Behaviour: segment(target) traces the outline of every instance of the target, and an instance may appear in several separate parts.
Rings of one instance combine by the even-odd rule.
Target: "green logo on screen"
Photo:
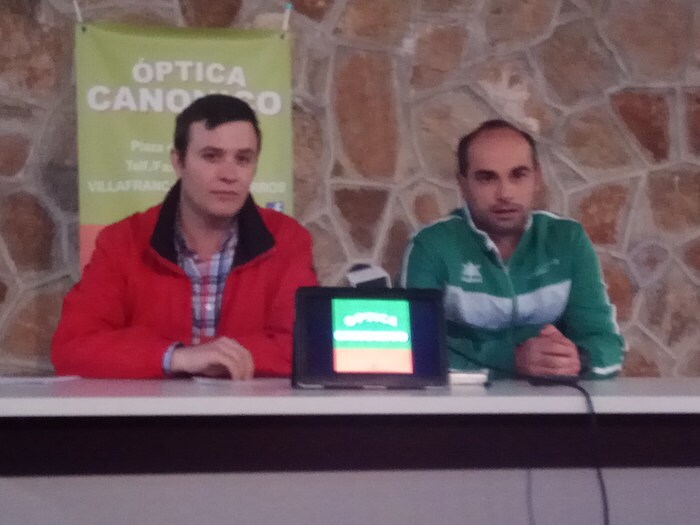
[[[332,300],[334,371],[341,373],[411,373],[413,369],[410,320],[410,309],[408,301],[400,299],[359,299],[337,298]]]

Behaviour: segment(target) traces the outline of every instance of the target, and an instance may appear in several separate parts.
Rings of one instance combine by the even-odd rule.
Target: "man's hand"
[[[229,377],[234,380],[243,380],[252,378],[254,373],[254,364],[250,352],[233,339],[224,336],[209,342],[193,346],[176,348],[173,352],[171,361],[170,372],[175,373],[183,372],[194,375],[200,375],[212,377]]]
[[[529,339],[517,347],[515,351],[515,363],[517,371],[523,374],[535,376],[575,376],[579,374],[581,367],[579,355],[576,346],[551,324],[543,326],[538,336]]]

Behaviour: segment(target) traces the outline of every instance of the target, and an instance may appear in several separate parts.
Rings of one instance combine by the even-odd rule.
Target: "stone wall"
[[[395,275],[406,241],[413,231],[459,204],[454,178],[454,151],[458,137],[486,118],[500,116],[527,127],[539,139],[547,189],[542,196],[543,207],[580,219],[596,245],[619,320],[630,347],[623,372],[628,375],[700,376],[700,8],[694,0],[295,0],[291,26],[295,35],[294,76],[295,191],[298,216],[314,235],[316,267],[324,284],[340,283],[347,268],[358,261],[380,263]],[[59,316],[62,296],[78,276],[76,239],[77,223],[75,109],[72,61],[72,27],[75,19],[71,0],[5,0],[0,7],[0,232],[0,373],[49,373],[48,351],[51,335]],[[274,0],[79,0],[85,20],[188,26],[280,27],[283,2]]]

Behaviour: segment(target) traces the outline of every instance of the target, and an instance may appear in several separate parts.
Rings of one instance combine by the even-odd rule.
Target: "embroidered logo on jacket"
[[[551,260],[543,263],[538,266],[529,277],[538,277],[543,275],[549,272],[553,266],[559,265],[560,263],[559,258],[555,258]]]
[[[461,280],[467,283],[482,283],[483,279],[480,270],[479,271],[480,266],[473,263],[470,261],[464,264],[463,263],[462,275]]]

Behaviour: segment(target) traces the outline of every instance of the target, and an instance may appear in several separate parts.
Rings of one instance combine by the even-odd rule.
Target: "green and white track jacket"
[[[486,233],[476,228],[466,206],[416,232],[404,256],[401,280],[403,287],[436,288],[444,291],[450,366],[457,369],[478,368],[482,365],[514,371],[514,348],[527,339],[536,335],[544,324],[553,324],[588,357],[586,378],[600,378],[615,375],[621,368],[624,343],[615,320],[614,308],[608,299],[595,250],[579,222],[546,212],[533,212],[518,246],[506,265],[501,258],[496,246]]]

